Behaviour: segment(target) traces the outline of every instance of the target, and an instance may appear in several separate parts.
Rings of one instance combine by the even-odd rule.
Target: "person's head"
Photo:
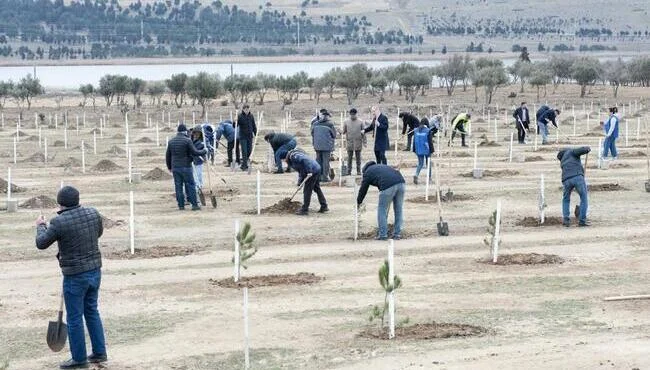
[[[272,131],[273,132],[268,133],[264,136],[264,140],[267,142],[269,142],[275,135],[276,134]]]
[[[187,135],[187,128],[185,124],[181,123],[177,126],[177,132],[180,133]]]
[[[376,165],[376,162],[374,161],[370,161],[366,163],[365,163],[362,169],[362,173],[365,174],[368,169],[372,166]]]
[[[300,148],[296,148],[287,152],[286,157],[284,158],[287,164],[290,165],[291,165],[291,158],[294,154],[299,153],[305,153],[303,152],[305,151]]]
[[[248,104],[244,104],[242,108],[242,111],[246,114],[248,114],[250,111],[250,106]]]
[[[193,140],[202,140],[203,138],[203,131],[201,126],[199,124],[192,129],[191,134]]]
[[[614,114],[618,113],[618,111],[617,107],[612,107],[609,109],[610,113],[610,114]]]
[[[352,108],[351,110],[350,108],[349,114],[352,119],[355,119],[357,117],[357,113],[358,113],[356,108]]]
[[[63,209],[75,207],[79,205],[79,191],[75,188],[71,186],[65,186],[60,189],[57,195],[57,202],[60,206],[62,210]]]
[[[520,106],[523,108],[524,106],[525,108],[527,103],[524,101],[525,102],[521,102]]]
[[[400,112],[398,115],[398,117],[403,119],[406,115],[406,113],[404,112]]]
[[[332,116],[331,115],[327,109],[324,108],[320,110],[319,113],[320,118],[325,120]]]
[[[556,109],[554,110],[556,115],[560,115],[561,111],[558,109]]]
[[[471,117],[471,113],[468,112],[466,115],[469,120]]]
[[[373,106],[371,109],[371,113],[372,113],[374,117],[378,117],[381,113],[380,108],[379,106]]]
[[[420,122],[419,126],[422,127],[428,126],[429,124],[429,120],[425,117],[423,117],[420,121]]]

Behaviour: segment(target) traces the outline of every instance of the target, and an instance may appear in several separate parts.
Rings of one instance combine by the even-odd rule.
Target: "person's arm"
[[[37,226],[36,247],[41,250],[47,249],[51,245],[58,239],[58,235],[57,230],[56,223],[55,219],[51,222],[49,227],[45,224],[41,224]]]
[[[588,153],[592,150],[591,149],[589,146],[584,146],[572,150],[573,154],[577,157],[579,157]]]
[[[98,238],[102,236],[103,234],[103,220],[100,213],[96,210],[95,210],[99,219],[98,226]]]
[[[201,156],[207,153],[207,152],[204,148],[200,150],[197,150],[197,149],[191,140],[188,140],[186,146],[189,148],[191,155],[196,156]]]
[[[370,184],[368,179],[367,176],[364,176],[358,193],[357,202],[358,205],[362,204],[364,200],[368,190]]]
[[[169,171],[173,170],[172,169],[171,152],[169,144],[168,145],[166,151],[166,164]]]
[[[336,130],[333,124],[332,125],[330,129],[331,133],[331,137],[334,139],[336,139],[337,135]]]
[[[520,112],[520,108],[518,108],[513,112],[513,116],[517,122],[521,121],[520,116],[521,116]]]
[[[255,121],[254,115],[251,114],[252,124],[252,128],[253,136],[257,136],[257,127]]]
[[[378,127],[385,129],[387,129],[389,124],[388,119],[384,116],[382,117],[385,119],[379,120],[378,118],[379,125]]]
[[[403,124],[402,131],[402,135],[405,135],[407,131],[407,122],[406,117],[405,115],[402,119]]]
[[[364,129],[363,128],[363,133],[365,133],[370,132],[374,130],[375,123],[374,119],[373,121],[369,126]]]

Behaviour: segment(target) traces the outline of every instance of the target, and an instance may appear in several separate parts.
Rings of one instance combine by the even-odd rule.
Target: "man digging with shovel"
[[[379,198],[377,211],[378,229],[378,234],[375,240],[387,240],[388,236],[388,230],[387,221],[390,204],[393,204],[395,222],[394,225],[393,239],[397,240],[401,239],[401,230],[403,222],[403,206],[405,190],[405,181],[400,172],[386,165],[378,164],[374,161],[370,161],[365,164],[363,168],[363,179],[357,197],[357,203],[360,209],[370,185],[375,186],[379,189]]]
[[[324,213],[329,211],[326,199],[320,187],[320,181],[321,167],[317,161],[308,157],[302,149],[294,149],[289,151],[286,157],[287,165],[298,172],[298,187],[303,186],[303,194],[304,196],[302,208],[295,213],[304,216],[309,215],[309,208],[311,200],[312,192],[316,192],[320,205],[319,213]]]
[[[87,368],[89,363],[99,363],[107,361],[104,332],[101,318],[97,308],[98,304],[98,294],[100,286],[102,262],[97,240],[102,236],[103,228],[101,216],[97,210],[79,206],[79,191],[70,185],[61,189],[57,196],[57,202],[60,206],[57,217],[51,220],[49,227],[42,214],[36,221],[37,228],[36,245],[38,249],[45,249],[55,242],[59,242],[57,258],[63,274],[63,294],[66,308],[67,332],[70,342],[71,359],[60,364],[61,369]],[[62,323],[48,327],[48,347],[59,351],[65,344],[65,334],[51,331],[66,326]],[[89,333],[93,353],[87,357],[84,328],[84,319]]]
[[[572,149],[566,148],[559,151],[557,157],[561,162],[563,190],[563,199],[562,203],[563,219],[563,224],[566,228],[570,226],[570,195],[575,187],[580,197],[580,201],[578,221],[580,227],[591,226],[586,220],[588,201],[587,187],[584,176],[585,170],[580,159],[581,155],[586,155],[590,152],[591,148],[587,146]]]

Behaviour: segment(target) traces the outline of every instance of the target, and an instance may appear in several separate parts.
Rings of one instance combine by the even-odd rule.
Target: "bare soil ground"
[[[404,285],[396,291],[397,322],[410,321],[397,330],[397,340],[385,340],[368,318],[373,306],[384,301],[376,272],[386,257],[387,242],[373,240],[376,229],[377,190],[371,187],[365,202],[367,210],[359,215],[361,240],[353,242],[353,187],[323,186],[331,212],[319,215],[315,196],[308,218],[286,213],[247,214],[256,207],[256,169],[262,170],[261,208],[273,207],[295,189],[296,173],[276,175],[265,172],[266,143],[258,139],[252,175],[215,165],[210,173],[213,190],[220,199],[218,208],[204,207],[200,212],[178,211],[164,159],[165,137],[175,135],[172,124],[199,107],[147,107],[129,113],[131,138],[153,137],[156,128],[144,126],[145,112],[159,120],[161,109],[171,110],[171,122],[156,122],[167,130],[156,147],[155,142],[131,143],[132,154],[151,150],[156,156],[132,158],[135,171],[165,180],[128,184],[122,117],[116,108],[86,109],[87,123],[80,132],[68,130],[68,151],[62,145],[47,148],[52,161],[23,161],[43,151],[37,141],[21,142],[16,165],[12,159],[17,109],[4,109],[5,127],[0,129],[0,152],[4,166],[12,165],[13,197],[21,204],[39,196],[55,199],[61,180],[80,189],[82,205],[96,207],[104,216],[105,231],[100,243],[104,259],[100,307],[106,330],[110,360],[104,369],[243,369],[242,291],[215,286],[214,281],[231,281],[234,220],[251,223],[259,250],[242,272],[244,281],[305,273],[320,279],[312,284],[257,286],[249,292],[251,364],[253,369],[599,369],[650,369],[650,307],[647,301],[603,302],[605,296],[650,293],[650,196],[643,187],[647,177],[644,130],[636,140],[636,118],[630,124],[629,148],[619,139],[620,166],[587,171],[587,183],[610,190],[589,192],[589,228],[560,227],[562,190],[556,150],[567,144],[553,144],[534,150],[533,144],[513,146],[514,156],[543,158],[533,163],[507,161],[510,144],[478,148],[480,168],[497,175],[477,180],[459,175],[472,171],[474,147],[454,149],[450,168],[447,145],[441,148],[440,186],[468,199],[443,203],[443,220],[449,224],[450,236],[437,236],[436,183],[429,188],[431,201],[404,202],[404,240],[395,242],[395,268]],[[51,353],[44,342],[47,322],[56,318],[62,278],[55,256],[56,245],[42,252],[34,247],[34,223],[40,208],[20,208],[17,213],[0,212],[0,366],[6,358],[10,369],[52,369],[68,357],[68,352]],[[565,115],[574,103],[578,117],[574,145],[590,145],[595,152],[599,137],[582,136],[593,129],[585,122],[592,98],[597,114],[610,104],[611,88],[596,85],[585,100],[577,99],[577,86],[560,86],[555,95],[549,86],[548,104],[559,106]],[[556,255],[565,263],[493,265],[479,262],[489,255],[482,241],[498,198],[502,201],[503,216],[500,254],[505,255]],[[383,106],[389,117],[391,142],[395,140],[397,107],[421,113],[446,109],[451,101],[441,89],[417,97],[417,105],[406,105],[403,97],[387,95]],[[338,127],[340,112],[348,109],[345,98],[337,93],[333,100],[323,96],[318,106],[305,95],[290,107],[294,119],[288,130],[297,131],[296,121],[307,121],[317,107],[328,107]],[[105,163],[110,171],[80,171],[75,160],[72,172],[58,165],[70,157],[80,161],[80,140],[92,144],[92,132],[103,113],[109,115],[103,138],[97,137],[97,156],[86,150],[86,166]],[[519,86],[500,88],[490,113],[498,119],[499,139],[515,128],[502,120],[519,100],[536,101],[532,90],[513,99],[504,98]],[[473,123],[476,133],[483,129],[492,140],[494,118],[487,123],[471,89],[454,95],[452,113],[468,109],[484,123]],[[36,100],[24,117],[37,113],[81,115],[78,98],[70,97],[58,111],[53,102]],[[266,111],[260,130],[279,129],[284,115],[276,101],[252,109]],[[402,160],[401,171],[408,181],[414,175],[416,159],[413,153],[388,151],[389,165]],[[546,227],[536,227],[540,174],[546,175]],[[129,252],[129,190],[135,191],[135,256]],[[621,87],[619,101],[627,104],[641,97],[645,107],[649,90]],[[64,140],[60,115],[58,128],[41,129],[49,144]],[[426,187],[407,181],[406,199],[422,200]],[[363,117],[378,99],[363,95],[356,103]],[[209,105],[209,118],[228,117],[231,107]],[[37,137],[33,121],[25,118],[21,132]],[[373,158],[372,143],[362,151],[365,160]],[[650,113],[645,108],[639,112],[642,123],[650,120]],[[53,218],[57,209],[43,208],[46,218]],[[6,193],[7,182],[0,179],[0,192]],[[563,132],[574,132],[567,124]]]

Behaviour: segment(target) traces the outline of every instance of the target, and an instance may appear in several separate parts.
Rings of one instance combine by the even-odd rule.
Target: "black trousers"
[[[347,175],[351,175],[352,165],[352,161],[353,153],[356,158],[356,161],[357,175],[361,175],[361,150],[354,151],[352,150],[348,150],[347,153],[348,154],[347,159],[347,171],[348,169]]]
[[[411,148],[413,136],[414,135],[413,131],[410,131],[407,136],[407,147],[403,150],[406,151],[411,151]]]
[[[526,130],[526,126],[528,126],[522,123],[518,122],[516,123],[517,129],[517,133],[518,141],[521,145],[522,144],[525,142]]]
[[[241,148],[240,143],[241,145],[241,140],[237,139],[236,142],[235,154],[236,156],[236,163],[241,163],[241,157],[240,152],[241,154]]]
[[[466,133],[465,129],[464,124],[459,124],[456,128],[452,133],[451,140],[453,142],[457,132],[460,132],[462,146],[466,146],[465,137],[466,139]]]
[[[327,207],[327,202],[325,197],[321,189],[320,184],[320,179],[319,174],[313,174],[310,178],[306,180],[303,189],[303,196],[304,194],[302,210],[308,211],[311,202],[312,192],[316,193],[321,207]]]
[[[387,163],[386,154],[385,156],[385,151],[374,151],[377,165],[378,164],[382,164],[386,165]]]
[[[235,142],[234,140],[227,143],[227,155],[228,165],[231,165],[233,160],[233,151],[235,146]],[[236,156],[239,158],[239,155]]]

